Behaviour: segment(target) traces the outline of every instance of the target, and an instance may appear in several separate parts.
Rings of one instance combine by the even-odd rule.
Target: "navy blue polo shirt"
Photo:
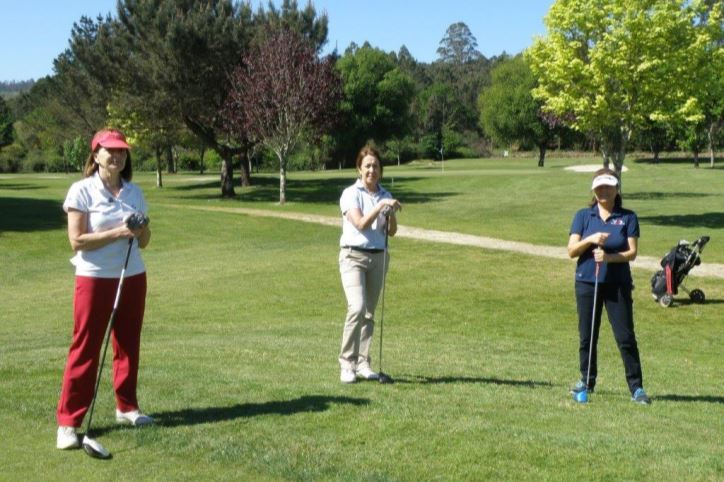
[[[599,232],[605,232],[610,234],[602,247],[606,253],[619,253],[628,249],[628,238],[639,238],[639,225],[637,216],[634,212],[623,208],[616,208],[605,223],[600,217],[597,204],[592,207],[581,209],[575,214],[569,234],[578,234],[583,239],[592,234]],[[601,263],[599,274],[599,283],[607,283],[632,286],[632,279],[629,263]],[[578,259],[575,277],[576,281],[595,283],[595,261],[593,255],[594,246],[590,246]]]

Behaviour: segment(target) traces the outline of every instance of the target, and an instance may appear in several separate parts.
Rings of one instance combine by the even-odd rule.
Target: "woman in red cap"
[[[131,182],[132,166],[128,142],[119,130],[105,129],[96,133],[91,142],[91,152],[84,166],[84,178],[71,186],[63,205],[68,217],[68,235],[71,247],[76,253],[71,262],[75,267],[74,316],[73,336],[64,373],[62,389],[57,409],[57,449],[76,448],[80,446],[76,430],[80,426],[93,398],[101,347],[114,302],[130,239],[134,238],[112,332],[113,360],[113,381],[116,399],[116,418],[118,422],[138,426],[153,423],[153,419],[139,411],[136,395],[141,329],[145,310],[146,282],[145,267],[139,252],[149,244],[151,232],[147,224],[130,230],[125,219],[136,213],[147,214],[147,206],[141,189]]]

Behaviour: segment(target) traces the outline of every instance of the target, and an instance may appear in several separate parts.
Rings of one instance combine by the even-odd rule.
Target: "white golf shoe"
[[[77,435],[75,427],[65,426],[59,426],[57,432],[57,436],[56,447],[61,450],[79,448],[80,446],[80,442]]]
[[[129,424],[135,426],[141,426],[150,425],[154,423],[153,418],[149,416],[144,414],[138,410],[135,410],[127,412],[122,412],[116,408],[116,422],[123,424]]]
[[[343,368],[341,369],[340,380],[341,382],[346,384],[353,383],[356,381],[356,375],[354,370],[347,368]]]
[[[379,380],[379,374],[373,371],[368,365],[365,364],[357,367],[356,374],[357,376],[366,380]]]

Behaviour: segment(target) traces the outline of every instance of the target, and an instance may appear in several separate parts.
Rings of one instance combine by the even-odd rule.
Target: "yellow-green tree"
[[[633,131],[647,121],[669,122],[699,115],[692,91],[692,80],[697,74],[690,68],[690,61],[697,49],[694,13],[687,0],[556,0],[545,19],[548,34],[535,40],[526,53],[531,68],[539,80],[533,94],[542,101],[544,110],[566,118],[574,129],[598,137],[606,166],[612,161],[619,174],[622,168],[627,144]]]

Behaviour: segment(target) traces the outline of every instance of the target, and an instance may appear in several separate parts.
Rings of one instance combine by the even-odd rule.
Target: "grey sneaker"
[[[633,402],[645,405],[650,405],[651,401],[645,392],[643,388],[639,388],[637,389],[636,389],[631,399]]]

